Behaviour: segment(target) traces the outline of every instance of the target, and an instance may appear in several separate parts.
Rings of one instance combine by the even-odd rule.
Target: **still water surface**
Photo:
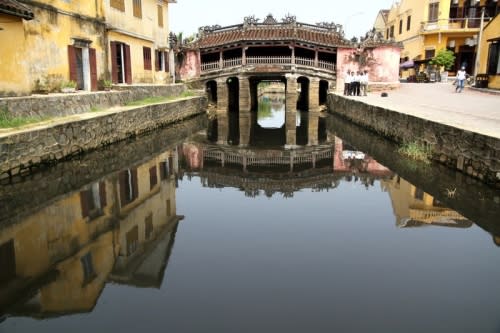
[[[3,315],[0,332],[421,332],[500,332],[500,193],[442,168],[416,165],[394,155],[392,145],[336,118],[298,113],[297,146],[283,150],[286,135],[283,109],[269,97],[267,109],[252,118],[248,130],[238,115],[207,124],[199,118],[83,157],[14,184],[2,184],[0,198],[2,206],[0,232],[0,310]],[[261,144],[268,136],[272,146]],[[243,146],[238,143],[243,140],[251,144]],[[237,123],[238,129],[227,129]]]

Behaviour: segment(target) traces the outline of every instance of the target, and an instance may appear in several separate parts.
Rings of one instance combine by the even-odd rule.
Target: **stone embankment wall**
[[[32,169],[47,165],[54,164],[58,161],[88,151],[144,133],[206,112],[207,102],[205,97],[189,97],[181,100],[120,110],[87,114],[76,120],[69,120],[61,123],[44,125],[7,134],[0,134],[0,180],[17,175],[30,173]]]
[[[398,143],[417,141],[432,147],[433,159],[451,168],[462,172],[495,187],[500,189],[500,140],[495,138],[467,131],[383,108],[366,104],[360,101],[351,100],[331,93],[328,97],[328,106],[329,112],[337,114]]]
[[[107,108],[119,105],[124,105],[129,102],[143,99],[148,97],[157,96],[178,96],[187,89],[184,84],[178,84],[174,85],[159,85],[129,86],[123,87],[115,86],[113,91],[99,92],[82,92],[62,94],[38,95],[23,97],[0,98],[0,110],[4,110],[16,117],[40,116],[41,117],[58,117],[84,113],[96,108]]]

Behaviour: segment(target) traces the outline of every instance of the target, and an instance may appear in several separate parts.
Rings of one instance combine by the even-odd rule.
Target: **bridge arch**
[[[218,97],[217,90],[217,82],[214,80],[209,80],[211,81],[207,81],[205,85],[205,89],[208,101],[211,104],[217,104]]]
[[[234,76],[231,77],[230,77],[226,80],[228,95],[228,108],[229,112],[238,112],[239,110],[240,88],[240,82],[238,77]]]
[[[327,101],[327,97],[329,88],[329,82],[326,80],[320,80],[319,85],[319,105],[325,105]]]
[[[301,110],[302,111],[308,111],[309,107],[309,98],[310,80],[308,77],[304,76],[300,76],[297,78],[297,82],[299,93],[299,94],[297,102],[297,109]]]

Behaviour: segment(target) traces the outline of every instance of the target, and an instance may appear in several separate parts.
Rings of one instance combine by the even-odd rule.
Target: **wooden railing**
[[[246,65],[295,65],[318,68],[330,71],[335,71],[335,64],[327,61],[320,60],[316,62],[314,59],[296,57],[294,63],[291,56],[253,56],[251,57],[246,57]],[[206,72],[228,68],[243,66],[243,58],[234,58],[230,59],[223,59],[221,68],[221,61],[216,61],[204,63],[201,64],[201,71]]]

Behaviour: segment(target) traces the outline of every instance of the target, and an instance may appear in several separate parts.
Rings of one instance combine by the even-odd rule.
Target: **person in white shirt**
[[[361,91],[363,96],[367,96],[368,77],[368,71],[365,70],[363,74],[361,76],[360,83],[361,87]]]
[[[456,81],[456,92],[460,93],[463,90],[465,81],[467,74],[465,70],[465,67],[461,67],[461,69],[457,72]]]
[[[349,69],[344,77],[344,95],[350,95],[351,87],[351,83],[352,81],[350,73],[351,73]]]

